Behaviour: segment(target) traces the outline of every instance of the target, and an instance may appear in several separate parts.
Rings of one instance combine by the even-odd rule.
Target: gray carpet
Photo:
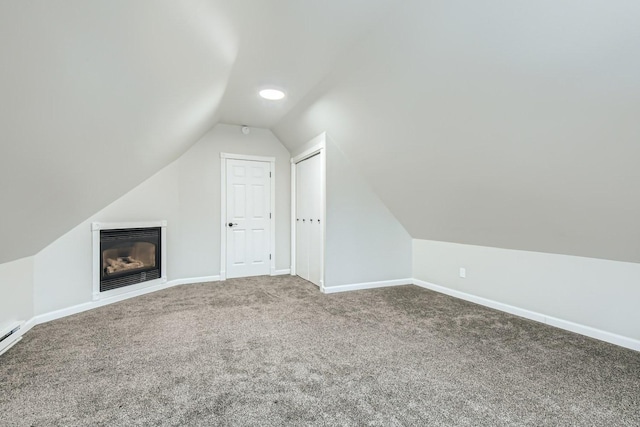
[[[314,286],[294,277],[285,276],[229,280],[225,282],[180,286],[37,326],[0,359],[0,426],[103,425],[386,425],[526,426],[640,426],[640,353],[586,338],[409,285],[400,287],[327,295],[320,294]]]

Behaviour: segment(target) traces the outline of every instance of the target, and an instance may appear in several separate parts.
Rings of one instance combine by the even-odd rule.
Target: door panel
[[[230,231],[233,244],[232,243],[233,253],[233,265],[242,265],[246,263],[246,236],[247,234],[245,230],[236,230],[238,229]]]
[[[269,210],[265,205],[265,191],[268,191],[264,186],[260,185],[252,185],[251,189],[252,205],[252,210],[251,214],[253,219],[264,219],[264,214]]]
[[[319,286],[321,277],[323,210],[321,200],[321,179],[320,156],[314,156],[296,164],[296,274],[305,279]]]
[[[307,280],[309,279],[308,250],[308,230],[306,221],[308,200],[306,188],[308,179],[307,174],[307,164],[304,160],[296,165],[296,271],[297,275]]]
[[[270,244],[271,234],[270,207],[270,164],[266,162],[226,159],[227,181],[226,185],[227,195],[227,210],[226,227],[227,251],[226,274],[227,278],[266,275],[270,273]]]
[[[253,262],[255,266],[255,264],[264,263],[266,264],[267,259],[265,258],[265,254],[263,249],[266,245],[266,241],[265,230],[261,229],[252,229],[252,236],[251,240],[253,245],[252,250]]]
[[[309,263],[309,281],[319,286],[321,277],[322,236],[321,229],[322,216],[321,195],[321,181],[320,156],[317,155],[307,160],[309,162],[308,167],[308,180],[309,212],[310,221],[309,226],[309,249],[308,253]]]
[[[233,213],[232,217],[237,220],[245,218],[246,214],[246,186],[243,184],[234,184],[232,190],[233,198],[231,208],[231,210]]]

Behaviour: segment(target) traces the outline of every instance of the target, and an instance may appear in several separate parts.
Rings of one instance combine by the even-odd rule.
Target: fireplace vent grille
[[[160,277],[160,270],[156,269],[155,270],[151,270],[128,275],[111,279],[103,279],[100,284],[100,291],[102,292],[122,287],[144,282],[147,281],[157,279]]]

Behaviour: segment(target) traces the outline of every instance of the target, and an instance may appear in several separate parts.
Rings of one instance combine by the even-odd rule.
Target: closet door
[[[322,243],[322,235],[323,211],[321,201],[321,169],[320,154],[308,159],[308,178],[307,197],[309,208],[309,222],[308,226],[309,230],[308,264],[309,274],[309,281],[320,287],[321,273]]]
[[[296,164],[296,271],[297,275],[319,286],[321,278],[322,246],[322,240],[323,210],[321,200],[321,165],[320,156],[316,155]]]
[[[307,219],[308,213],[308,193],[307,189],[308,185],[308,163],[305,161],[296,164],[296,274],[305,280],[309,280],[309,231]]]

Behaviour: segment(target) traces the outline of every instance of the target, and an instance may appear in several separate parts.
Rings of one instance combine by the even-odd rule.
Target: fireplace
[[[100,230],[101,271],[100,284],[100,291],[102,292],[121,287],[156,279],[160,277],[161,258],[160,253],[161,231],[160,227],[147,228]]]
[[[117,290],[126,291],[120,288],[132,286],[128,289],[138,289],[158,282],[162,283],[166,281],[166,277],[164,265],[164,233],[166,221],[150,223],[112,224],[93,223],[94,241],[94,299],[113,294]]]

